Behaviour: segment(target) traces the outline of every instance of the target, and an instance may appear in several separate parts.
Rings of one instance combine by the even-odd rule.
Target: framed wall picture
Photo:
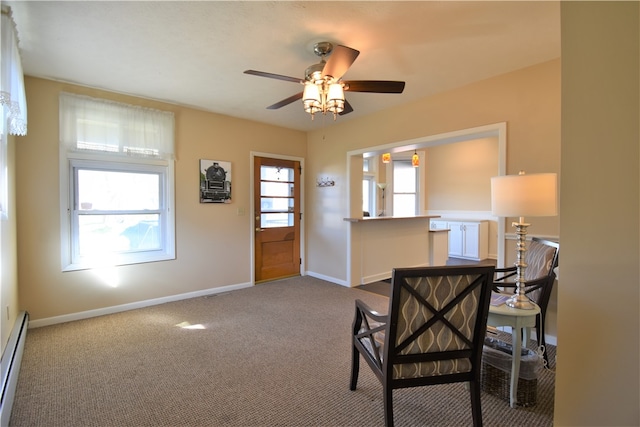
[[[200,203],[231,203],[231,163],[226,161],[201,159],[200,164]]]

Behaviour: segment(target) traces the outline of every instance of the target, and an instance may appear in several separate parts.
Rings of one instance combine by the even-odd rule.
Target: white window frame
[[[394,178],[394,172],[395,162],[399,161],[405,163],[411,163],[411,155],[414,153],[403,153],[394,157],[388,166],[387,175],[391,184],[390,200],[391,206],[391,210],[395,216],[396,214],[394,203],[395,195],[398,194],[410,194],[414,195],[414,200],[415,204],[414,209],[414,215],[420,215],[421,182],[423,181],[422,177],[423,171],[418,167],[416,171],[416,175],[415,192],[409,193],[397,192],[395,187]],[[422,155],[420,155],[421,159],[420,158],[422,164]]]
[[[159,159],[115,157],[107,155],[84,153],[61,153],[61,175],[60,179],[61,197],[61,239],[62,271],[70,271],[110,266],[126,265],[175,259],[175,229],[174,160]],[[78,206],[76,187],[77,183],[74,177],[74,168],[84,168],[147,173],[158,173],[160,177],[161,206],[159,210],[162,238],[161,249],[125,253],[113,252],[98,259],[83,258],[78,255],[79,236],[78,231]]]

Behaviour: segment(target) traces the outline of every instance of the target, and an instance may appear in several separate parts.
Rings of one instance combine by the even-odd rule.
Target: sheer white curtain
[[[3,134],[7,133],[14,135],[26,135],[27,131],[27,108],[22,67],[18,45],[18,39],[15,24],[12,18],[10,8],[3,6],[2,11],[0,25],[1,48],[0,55],[0,67],[1,71],[0,80],[0,104],[3,110]]]
[[[173,159],[175,154],[174,143],[174,117],[173,113],[84,96],[61,92],[59,99],[60,127],[60,147],[68,152],[95,152],[154,158]]]
[[[0,219],[8,219],[8,162],[7,153],[8,135],[27,135],[27,108],[22,67],[18,44],[17,30],[9,7],[2,5],[0,21],[0,113],[1,117],[0,124]]]

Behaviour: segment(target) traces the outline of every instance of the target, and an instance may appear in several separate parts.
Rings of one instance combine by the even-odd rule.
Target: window
[[[375,213],[374,181],[374,177],[365,175],[363,178],[363,186],[362,190],[363,200],[363,215],[376,216]]]
[[[375,158],[363,158],[363,175],[362,188],[363,204],[362,208],[364,216],[369,216],[376,217],[375,180],[375,169],[374,162]]]
[[[393,160],[393,216],[415,216],[418,212],[418,168],[413,167],[410,160]]]
[[[61,129],[61,207],[62,267],[63,271],[175,259],[173,176],[174,171],[173,152],[173,115],[169,113],[68,94],[61,94],[60,101]]]

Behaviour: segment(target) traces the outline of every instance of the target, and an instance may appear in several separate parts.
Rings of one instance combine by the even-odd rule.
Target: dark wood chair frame
[[[556,276],[554,269],[558,267],[559,257],[559,243],[535,237],[531,240],[556,249],[551,262],[551,266],[547,274],[536,279],[525,282],[525,294],[531,298],[531,293],[539,289],[541,290],[537,299],[532,299],[540,308],[540,313],[536,318],[536,334],[538,346],[546,347],[545,334],[545,317]],[[515,278],[517,271],[517,267],[514,266],[506,268],[495,268],[496,276],[494,279],[494,291],[500,291],[500,288],[511,289],[515,292]],[[549,364],[547,352],[544,351],[543,356],[546,363]]]
[[[352,365],[350,389],[356,390],[359,371],[360,354],[381,382],[383,389],[385,426],[393,426],[393,400],[392,393],[394,389],[458,382],[468,382],[471,400],[473,424],[478,427],[482,426],[481,393],[480,377],[482,353],[494,274],[494,266],[453,266],[394,269],[392,275],[392,292],[389,304],[389,315],[383,315],[374,311],[360,300],[356,300],[356,310],[352,332]],[[464,291],[438,311],[405,282],[406,278],[433,276],[459,276],[472,275],[477,277]],[[400,352],[415,341],[424,332],[438,321],[444,323],[456,335],[466,343],[467,348],[462,350],[431,352],[404,355]],[[397,343],[397,334],[401,289],[405,289],[432,312],[433,316],[403,342]],[[471,367],[469,371],[465,372],[409,378],[394,378],[394,365],[460,359],[468,359]],[[481,287],[476,317],[473,327],[473,337],[469,339],[445,318],[446,314],[477,287]],[[376,344],[374,333],[384,331],[384,353],[381,352],[380,345]],[[363,341],[368,343],[369,350],[363,345]]]

